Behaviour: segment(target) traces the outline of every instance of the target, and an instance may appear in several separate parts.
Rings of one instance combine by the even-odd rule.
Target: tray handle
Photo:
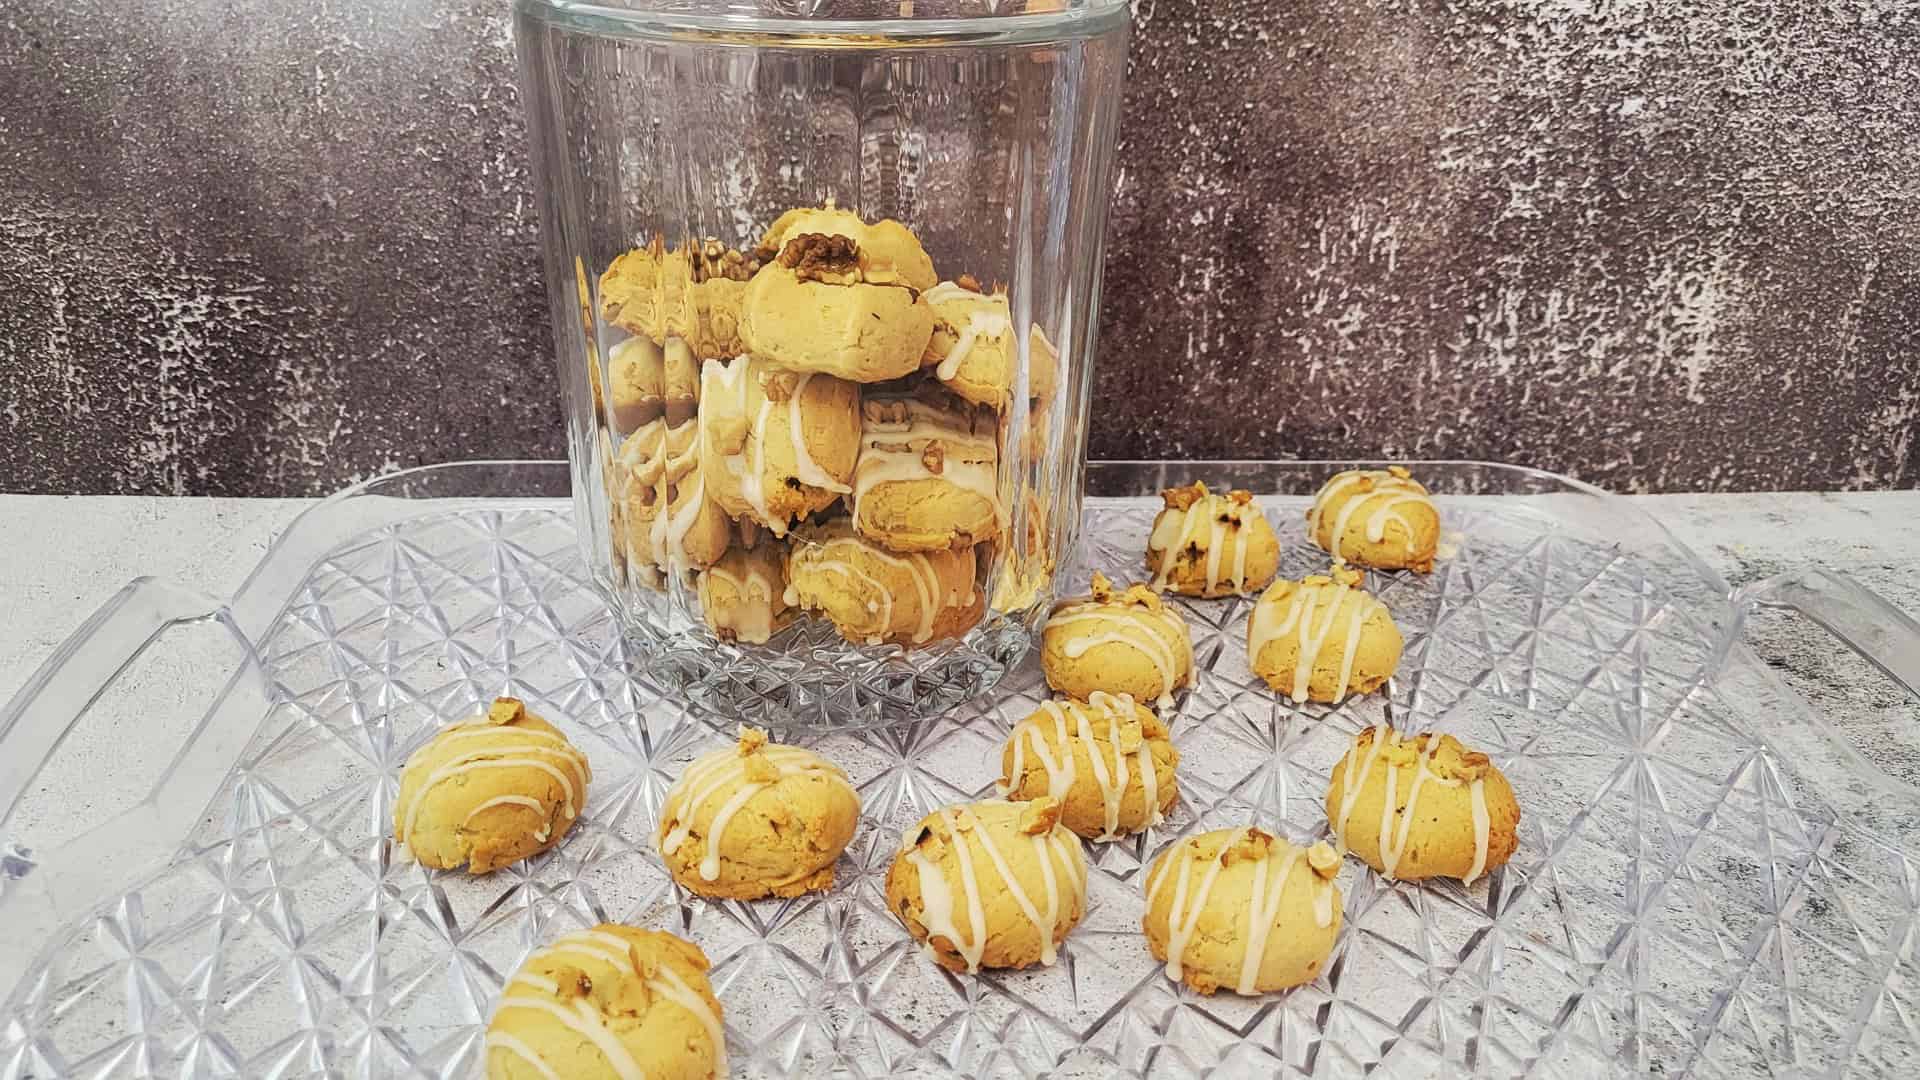
[[[1819,568],[1782,574],[1745,585],[1731,593],[1732,620],[1716,645],[1712,670],[1725,671],[1734,650],[1743,643],[1745,622],[1756,608],[1771,608],[1795,612],[1828,631],[1844,645],[1879,669],[1916,699],[1920,699],[1920,622],[1845,573]],[[1820,732],[1858,774],[1881,788],[1920,801],[1920,788],[1885,773],[1831,725],[1819,724]]]

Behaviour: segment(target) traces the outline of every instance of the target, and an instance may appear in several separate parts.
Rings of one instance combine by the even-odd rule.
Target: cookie
[[[879,285],[905,286],[921,293],[933,288],[938,280],[929,257],[912,230],[891,218],[868,224],[852,211],[837,208],[830,202],[821,208],[803,207],[787,211],[766,231],[755,254],[764,261],[771,261],[796,238],[809,234],[847,239],[854,248],[858,281]]]
[[[856,531],[892,551],[911,552],[964,548],[997,537],[1005,514],[999,498],[993,420],[936,390],[924,388],[914,393],[867,394],[861,403],[862,433],[853,482],[852,516]]]
[[[1370,727],[1355,734],[1352,746],[1332,770],[1324,804],[1336,840],[1377,872],[1390,879],[1458,878],[1468,884],[1506,864],[1517,847],[1520,812],[1512,785],[1484,753],[1470,751],[1451,736],[1427,733],[1409,737],[1388,728]]]
[[[506,982],[487,1027],[484,1044],[488,1080],[633,1080],[642,1076],[659,1080],[707,1080],[728,1075],[721,1007],[708,980],[709,960],[698,946],[670,934],[610,923],[566,934],[530,955]]]
[[[1276,534],[1248,491],[1234,490],[1225,495],[1210,493],[1202,482],[1161,492],[1165,505],[1156,518],[1148,542],[1146,561],[1154,589],[1171,589],[1182,594],[1212,598],[1256,591],[1271,581],[1278,568],[1280,548]]]
[[[952,971],[976,972],[983,968],[1017,968],[1055,963],[1058,947],[1085,913],[1087,866],[1078,838],[1058,822],[1059,802],[1046,796],[1027,802],[985,801],[939,809],[908,830],[886,877],[887,905],[913,938],[927,945],[933,962]]]
[[[969,278],[963,282],[941,282],[924,295],[934,311],[934,327],[922,364],[933,368],[936,378],[956,396],[995,410],[1005,410],[1013,396],[1019,364],[1009,302],[1003,290],[983,295]],[[1037,325],[1032,325],[1028,337],[1028,371],[1024,389],[1028,398],[1049,397],[1057,384],[1058,360],[1056,351]]]
[[[663,283],[661,279],[664,245],[657,235],[646,247],[634,249],[616,257],[602,274],[599,281],[599,306],[602,319],[632,334],[650,339],[656,343],[664,341]]]
[[[887,642],[916,645],[960,635],[978,622],[985,604],[976,583],[976,560],[970,551],[894,553],[856,534],[847,518],[840,518],[796,532],[789,560],[786,600],[790,605],[825,615],[848,641],[875,645]]]
[[[394,836],[421,864],[441,870],[465,865],[471,874],[483,874],[555,846],[573,825],[585,803],[592,772],[586,757],[552,724],[527,712],[519,699],[498,698],[483,716],[448,725],[406,759],[394,808]]]
[[[632,562],[672,572],[708,567],[721,558],[732,542],[732,523],[706,483],[698,452],[698,427],[691,419],[669,429],[662,415],[623,440],[617,460],[626,479],[622,500],[627,555]]]
[[[1170,742],[1168,729],[1151,711],[1127,697],[1095,692],[1088,701],[1048,701],[1012,729],[1002,753],[1002,774],[995,786],[1002,797],[1019,801],[1047,796],[1061,803],[1060,823],[1083,837],[1099,841],[1114,840],[1159,823],[1178,799],[1175,771],[1180,757]]]
[[[1312,575],[1299,582],[1276,580],[1259,598],[1249,619],[1247,654],[1252,670],[1272,688],[1297,702],[1311,701],[1337,704],[1350,694],[1367,694],[1381,687],[1394,673],[1402,653],[1403,639],[1386,606],[1358,588],[1362,575],[1337,562],[1327,575]]]
[[[1352,470],[1338,473],[1322,486],[1307,514],[1307,531],[1311,541],[1334,557],[1355,565],[1384,570],[1409,569],[1422,573],[1431,572],[1439,541],[1439,513],[1428,492],[1404,467],[1392,466],[1384,470]]]
[[[614,428],[623,433],[631,433],[660,418],[670,427],[677,427],[693,417],[697,409],[698,372],[687,344],[679,338],[670,338],[664,347],[644,337],[633,337],[620,342],[609,351],[608,375]]]
[[[933,330],[933,310],[917,289],[896,283],[878,283],[865,279],[860,248],[846,237],[809,233],[793,235],[776,258],[754,276],[743,297],[740,335],[749,352],[773,366],[800,372],[816,372],[862,383],[898,378],[917,371]]]
[[[1171,708],[1174,689],[1192,684],[1193,668],[1191,637],[1184,618],[1151,590],[1138,584],[1118,593],[1104,574],[1093,574],[1091,594],[1056,605],[1041,633],[1041,666],[1049,686],[1071,697],[1087,699],[1096,691],[1128,695],[1139,701],[1152,701],[1163,712]]]
[[[1141,925],[1154,958],[1164,961],[1167,976],[1207,995],[1223,987],[1244,996],[1288,989],[1318,976],[1335,943],[1342,921],[1342,896],[1334,881],[1341,859],[1325,842],[1304,849],[1254,827],[1216,830],[1193,836],[1171,847],[1155,861],[1146,882],[1147,908]]]
[[[769,743],[763,730],[742,726],[737,744],[705,755],[689,764],[662,803],[656,839],[670,875],[684,888],[703,896],[748,900],[770,896],[793,897],[832,886],[834,864],[853,836],[860,813],[859,800],[843,770],[805,748]]]
[[[756,357],[741,356],[729,361],[707,360],[703,366],[699,421],[701,471],[710,494],[730,516],[751,518],[783,537],[792,521],[827,508],[851,489],[860,436],[859,391],[855,385],[830,376],[774,371]]]
[[[786,550],[775,541],[766,540],[750,548],[734,547],[699,576],[697,587],[698,598],[707,624],[723,640],[758,644],[764,643],[791,619],[792,610],[786,601]]]

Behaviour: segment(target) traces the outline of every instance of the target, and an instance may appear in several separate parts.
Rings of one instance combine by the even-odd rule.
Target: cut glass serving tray
[[[185,1076],[478,1076],[485,1021],[501,984],[531,948],[575,927],[616,920],[687,935],[709,955],[736,1075],[1106,1076],[1913,1075],[1920,1070],[1920,890],[1914,793],[1868,769],[1737,643],[1740,615],[1755,602],[1798,606],[1909,683],[1920,679],[1920,628],[1839,578],[1774,582],[1736,596],[1645,515],[1586,486],[1531,470],[1465,463],[1412,463],[1439,496],[1446,535],[1434,574],[1369,574],[1408,643],[1389,691],[1332,707],[1291,704],[1250,676],[1244,652],[1249,599],[1175,601],[1192,625],[1198,678],[1169,718],[1180,755],[1180,803],[1164,824],[1125,842],[1090,845],[1089,911],[1051,968],[956,977],[933,966],[884,909],[883,877],[904,829],[934,806],[990,795],[1004,736],[1046,693],[1031,659],[986,699],[917,725],[852,732],[783,731],[844,766],[865,799],[865,820],[828,894],[749,903],[695,899],[673,885],[651,849],[655,808],[686,761],[732,738],[732,721],[649,692],[583,570],[557,463],[475,463],[411,471],[322,502],[294,525],[231,603],[208,612],[166,586],[137,582],[79,631],[0,716],[0,1079],[160,1073]],[[1341,875],[1346,930],[1319,979],[1284,995],[1204,997],[1167,980],[1139,934],[1142,870],[1161,849],[1193,831],[1252,822],[1302,842],[1325,836],[1326,773],[1361,726],[1446,731],[1493,755],[1523,806],[1519,852],[1476,885],[1387,883],[1350,858]],[[399,765],[432,731],[507,693],[560,724],[592,758],[595,779],[584,818],[556,850],[484,878],[422,869],[387,840]],[[188,718],[175,757],[120,810],[80,825],[34,803],[37,779],[138,656],[171,646],[163,631],[224,626],[238,661],[183,674],[219,695]],[[1301,527],[1311,493],[1341,462],[1312,463],[1102,463],[1093,465],[1079,559],[1061,588],[1081,592],[1090,568],[1137,580],[1158,488],[1195,479],[1252,489],[1283,538],[1283,576],[1324,570]],[[172,699],[144,693],[130,713],[160,723]]]

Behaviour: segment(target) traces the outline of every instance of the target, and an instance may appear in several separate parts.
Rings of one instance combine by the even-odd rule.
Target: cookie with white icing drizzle
[[[697,594],[706,622],[724,640],[762,644],[791,619],[791,609],[786,600],[786,549],[776,541],[764,539],[750,548],[734,547],[698,577]]]
[[[1192,684],[1193,660],[1190,631],[1181,615],[1143,584],[1119,592],[1104,575],[1093,574],[1090,595],[1066,600],[1053,609],[1041,635],[1041,665],[1049,687],[1083,701],[1096,692],[1129,695],[1137,701],[1153,704],[1162,714],[1172,707],[1174,690]]]
[[[1341,859],[1331,846],[1319,842],[1305,849],[1253,827],[1216,830],[1190,837],[1167,849],[1153,864],[1145,883],[1147,906],[1141,925],[1153,957],[1164,962],[1166,975],[1207,995],[1223,988],[1245,996],[1282,990],[1313,980],[1321,971],[1342,925],[1342,897],[1335,880]]]
[[[1005,516],[999,489],[994,423],[991,417],[931,386],[912,393],[866,394],[860,406],[862,429],[850,503],[855,530],[892,551],[907,552],[965,548],[998,536]]]
[[[985,601],[976,583],[977,563],[972,551],[893,552],[857,534],[846,517],[796,530],[788,563],[786,599],[790,605],[823,614],[847,640],[864,644],[897,643],[912,646],[957,636],[979,622]]]
[[[1337,562],[1326,575],[1311,575],[1301,581],[1277,580],[1260,596],[1249,619],[1247,655],[1253,672],[1275,690],[1298,702],[1338,703],[1350,695],[1370,693],[1383,685],[1396,670],[1403,648],[1403,638],[1384,604],[1358,587],[1363,576]]]
[[[891,219],[869,225],[848,211],[829,209],[791,211],[774,224],[759,251],[765,262],[749,284],[742,300],[740,335],[749,352],[775,366],[793,371],[821,373],[863,383],[897,378],[917,371],[933,330],[934,312],[921,293],[935,285],[931,262],[911,232]]]
[[[848,492],[860,441],[859,392],[855,385],[831,376],[774,371],[756,357],[741,356],[729,361],[707,360],[703,367],[699,419],[699,459],[708,492],[730,516],[751,518],[782,537],[793,521],[829,507]]]
[[[1469,750],[1452,736],[1427,733],[1408,737],[1390,728],[1370,727],[1356,733],[1353,744],[1332,771],[1324,805],[1336,840],[1376,871],[1391,879],[1458,878],[1469,884],[1505,864],[1517,848],[1520,812],[1512,785],[1484,753]]]
[[[1060,945],[1085,913],[1087,867],[1079,839],[1058,822],[1059,803],[1048,796],[1025,803],[990,800],[939,809],[908,830],[885,879],[888,908],[915,939],[926,945],[932,961],[952,971],[976,972],[983,968],[1018,968],[1055,963]]]
[[[394,808],[394,838],[426,866],[445,870],[465,865],[471,874],[484,874],[559,844],[583,810],[592,773],[587,758],[555,726],[528,712],[518,699],[498,698],[481,717],[448,725],[406,759]]]
[[[956,281],[942,281],[924,294],[935,315],[934,329],[922,364],[933,369],[938,380],[959,397],[996,410],[1004,410],[1012,399],[1018,366],[1010,305],[1004,289],[982,294],[974,280],[964,275]],[[1024,389],[1028,398],[1046,398],[1057,385],[1058,356],[1047,336],[1034,324],[1028,332],[1028,373]]]
[[[1431,572],[1438,548],[1440,527],[1438,511],[1426,489],[1401,465],[1381,470],[1350,470],[1336,474],[1323,485],[1307,513],[1307,531],[1311,541],[1337,559],[1375,569],[1410,569],[1422,573]]]
[[[697,424],[691,417],[671,428],[662,414],[625,438],[618,454],[619,471],[624,477],[622,504],[627,556],[633,564],[677,572],[710,566],[724,554],[731,543],[732,522],[709,489],[700,463]]]
[[[1166,725],[1151,711],[1128,696],[1094,692],[1088,701],[1049,701],[1014,727],[1002,752],[1002,774],[995,786],[1001,796],[1018,801],[1048,796],[1061,803],[1061,823],[1083,837],[1099,841],[1119,839],[1159,823],[1178,799],[1176,771],[1181,756],[1171,743]]]
[[[805,748],[770,743],[764,730],[742,726],[737,744],[701,756],[689,764],[663,800],[655,839],[670,875],[684,888],[704,896],[749,900],[768,896],[791,897],[832,887],[835,863],[854,835],[861,804],[845,773],[830,761]]]
[[[1162,491],[1165,506],[1156,517],[1147,544],[1146,561],[1153,589],[1170,589],[1185,595],[1213,598],[1255,591],[1266,585],[1278,570],[1280,549],[1277,535],[1249,492],[1237,489],[1224,495],[1209,492],[1203,482]]]
[[[709,961],[699,946],[670,934],[611,923],[569,933],[532,952],[505,984],[488,1024],[484,1042],[487,1078],[494,1080],[707,1080],[728,1075],[721,1007],[708,978]]]

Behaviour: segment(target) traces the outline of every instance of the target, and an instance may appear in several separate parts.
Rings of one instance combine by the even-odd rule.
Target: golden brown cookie
[[[903,265],[890,262],[877,272],[869,266],[871,253],[849,236],[811,232],[791,234],[777,256],[755,275],[743,297],[740,337],[750,352],[771,365],[793,371],[822,373],[861,383],[897,378],[917,371],[933,330],[933,312],[918,288],[899,282]]]
[[[840,518],[796,531],[789,560],[787,603],[825,615],[849,642],[872,644],[887,642],[916,645],[960,635],[980,620],[984,601],[976,583],[976,561],[971,551],[894,553],[857,535],[846,518]]]
[[[855,529],[890,550],[904,552],[965,548],[998,536],[1004,515],[999,496],[993,419],[939,391],[925,387],[915,393],[867,394],[861,404],[862,430],[859,454],[854,473],[852,509]]]
[[[1061,823],[1083,837],[1099,841],[1118,839],[1158,823],[1179,798],[1175,771],[1180,757],[1170,742],[1168,729],[1152,712],[1129,697],[1095,692],[1088,701],[1048,701],[1012,729],[1002,754],[1002,777],[995,784],[1000,796],[1018,801],[1047,796],[1061,802]]]
[[[664,347],[644,337],[631,337],[613,346],[609,353],[608,376],[611,392],[613,427],[622,434],[633,432],[662,417],[669,427],[678,427],[694,416],[697,407],[698,375],[689,349],[681,339],[671,338]]]
[[[610,923],[566,934],[530,955],[507,982],[488,1025],[484,1043],[488,1080],[639,1080],[713,1080],[728,1075],[721,1008],[708,979],[708,959],[698,946],[670,934]]]
[[[793,617],[785,598],[786,549],[776,541],[765,539],[751,548],[734,547],[698,577],[698,597],[707,623],[722,640],[763,644]]]
[[[1165,505],[1156,518],[1148,542],[1146,561],[1154,589],[1171,589],[1182,594],[1213,598],[1255,591],[1266,585],[1278,569],[1280,548],[1276,534],[1248,491],[1236,490],[1224,495],[1209,493],[1204,483],[1197,483],[1184,487],[1167,489],[1162,494]]]
[[[934,369],[936,378],[957,396],[995,410],[1004,410],[1011,400],[1018,367],[1010,306],[1005,291],[982,295],[968,278],[965,282],[941,282],[925,294],[935,316],[933,332],[922,364]],[[1053,346],[1036,324],[1029,328],[1027,397],[1043,398],[1051,394],[1057,382],[1058,358]]]
[[[849,491],[860,438],[859,391],[855,385],[829,376],[771,370],[756,357],[741,356],[730,361],[706,360],[703,371],[699,421],[701,470],[710,494],[730,516],[749,517],[768,528],[777,537],[784,536],[792,521],[827,508]]]
[[[868,224],[852,211],[836,208],[830,201],[824,208],[800,207],[782,214],[762,238],[755,255],[765,261],[772,261],[793,239],[807,234],[846,238],[854,247],[858,280],[874,284],[903,286],[922,292],[932,289],[938,280],[929,257],[913,232],[896,220],[886,219]]]
[[[615,258],[599,278],[600,313],[604,320],[633,334],[646,337],[657,343],[664,340],[663,284],[661,279],[664,245],[657,235],[646,247],[634,249]]]
[[[731,544],[732,522],[708,488],[698,454],[698,427],[692,419],[668,429],[664,416],[650,422],[624,439],[617,460],[626,479],[622,499],[627,554],[632,563],[672,571],[708,567],[721,558]]]
[[[1052,965],[1061,942],[1084,915],[1087,867],[1079,839],[1058,822],[1059,803],[1044,796],[1029,802],[984,801],[936,810],[907,831],[886,878],[887,907],[915,939],[928,945],[935,963],[952,971],[976,972],[982,968],[1024,968],[1033,964]]]
[[[519,699],[498,698],[483,716],[449,725],[407,758],[394,808],[394,835],[423,865],[444,870],[465,865],[471,874],[483,874],[559,844],[584,807],[592,773],[586,757],[553,725],[527,712]]]
[[[672,877],[683,887],[700,895],[745,900],[770,896],[793,897],[832,886],[835,862],[853,837],[861,807],[844,771],[805,748],[768,743],[765,730],[742,726],[737,744],[702,756],[689,764],[663,801],[657,833],[658,847]]]
[[[1167,976],[1208,995],[1223,987],[1244,996],[1282,990],[1308,982],[1318,975],[1333,947],[1342,923],[1342,897],[1334,881],[1341,859],[1325,842],[1305,849],[1253,827],[1217,830],[1193,836],[1171,847],[1156,860],[1146,881],[1147,909],[1141,924],[1154,958],[1164,961]]]
[[[1468,750],[1452,736],[1427,733],[1408,737],[1388,728],[1369,727],[1357,733],[1352,746],[1332,771],[1324,805],[1336,839],[1384,877],[1410,880],[1443,877],[1459,878],[1468,884],[1504,865],[1517,848],[1520,811],[1511,784],[1485,754]]]
[[[1307,529],[1310,540],[1337,559],[1376,569],[1410,569],[1422,573],[1431,572],[1439,541],[1439,514],[1428,492],[1404,467],[1392,466],[1384,470],[1351,470],[1334,475],[1321,488],[1307,514]]]
[[[1366,694],[1380,688],[1394,673],[1402,652],[1403,639],[1388,610],[1380,601],[1358,588],[1363,576],[1337,562],[1326,575],[1312,575],[1301,581],[1276,580],[1257,601],[1249,621],[1247,653],[1252,670],[1272,688],[1298,702],[1338,703],[1350,694]]]
[[[1190,632],[1183,618],[1148,587],[1137,585],[1118,593],[1104,574],[1093,574],[1091,595],[1065,601],[1055,607],[1041,633],[1041,665],[1049,686],[1072,697],[1086,699],[1097,691],[1128,695],[1140,701],[1153,701],[1161,712],[1171,708],[1174,689],[1192,684],[1193,660]]]

